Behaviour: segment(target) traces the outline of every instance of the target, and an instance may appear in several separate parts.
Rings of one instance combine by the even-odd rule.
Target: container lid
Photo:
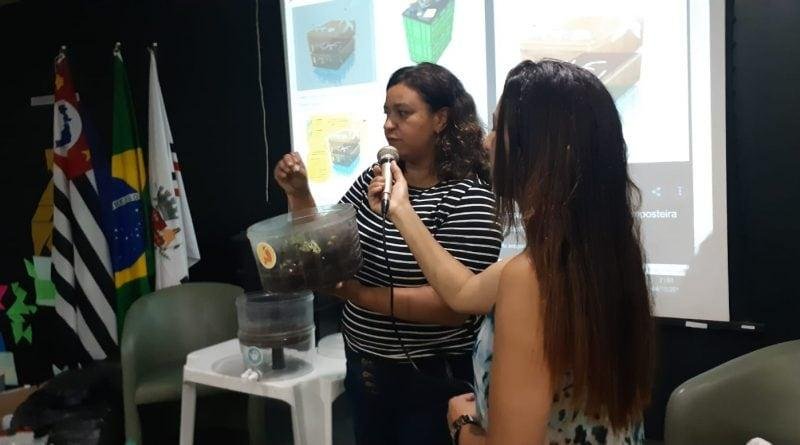
[[[280,235],[285,233],[318,231],[323,228],[340,224],[354,217],[356,213],[354,207],[349,204],[337,204],[333,205],[322,206],[291,212],[256,223],[250,226],[247,231],[248,238],[255,236],[259,237]]]

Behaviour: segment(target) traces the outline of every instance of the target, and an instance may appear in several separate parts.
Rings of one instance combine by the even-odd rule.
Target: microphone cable
[[[403,353],[416,372],[422,374],[422,372],[411,357],[403,339],[399,331],[396,318],[394,314],[394,279],[391,268],[388,251],[387,242],[387,228],[388,222],[387,220],[388,206],[382,210],[382,227],[383,249],[389,285],[390,301],[390,318],[392,323],[393,329],[401,347]]]
[[[393,329],[401,347],[403,353],[415,372],[420,376],[432,380],[438,380],[450,385],[464,386],[474,393],[475,389],[474,384],[455,377],[453,370],[445,353],[440,356],[444,364],[445,377],[441,377],[428,374],[420,369],[412,358],[399,331],[397,324],[397,320],[394,313],[394,289],[395,285],[390,263],[387,244],[388,206],[381,213],[382,221],[383,249],[388,279],[390,298],[390,317]]]

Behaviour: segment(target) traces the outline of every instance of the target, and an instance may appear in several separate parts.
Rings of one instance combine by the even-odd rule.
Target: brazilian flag
[[[151,292],[152,288],[150,278],[153,274],[153,255],[149,223],[150,217],[149,198],[145,166],[143,159],[142,146],[139,140],[131,92],[127,74],[120,50],[116,48],[114,52],[113,63],[113,127],[110,188],[109,192],[111,216],[111,224],[109,236],[113,271],[116,288],[116,311],[118,329],[121,337],[125,315],[133,302],[140,296]]]

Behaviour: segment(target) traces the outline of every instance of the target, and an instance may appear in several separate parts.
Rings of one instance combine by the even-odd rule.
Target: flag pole
[[[56,57],[56,62],[57,62],[66,58],[66,54],[67,46],[65,45],[61,45],[60,49]]]

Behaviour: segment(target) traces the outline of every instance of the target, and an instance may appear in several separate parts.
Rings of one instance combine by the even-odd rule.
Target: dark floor
[[[169,407],[150,408],[141,411],[143,415],[144,443],[160,445],[172,445],[178,442],[179,403]],[[201,416],[210,414],[203,409],[209,405],[198,398],[198,415],[195,434],[195,445],[227,444],[233,445],[250,443],[247,431],[246,418],[240,418],[228,426],[213,425],[200,422]],[[289,406],[279,401],[268,400],[265,422],[267,439],[262,445],[289,445],[293,443]],[[344,394],[335,401],[333,409],[333,445],[355,445],[349,402]],[[663,445],[662,441],[646,440],[645,445]],[[240,396],[242,407],[246,406],[246,398]],[[210,403],[220,402],[216,400]]]
[[[246,408],[247,400],[246,396],[239,394],[221,394],[198,399],[195,435],[195,445],[244,444],[250,443],[247,428]],[[174,402],[141,407],[140,411],[143,431],[143,442],[149,445],[173,445],[178,443],[179,434],[180,402]],[[266,442],[258,445],[288,445],[293,444],[290,411],[289,406],[283,402],[267,399],[266,414],[264,421],[266,425]],[[349,402],[343,394],[333,404],[333,444],[338,445],[349,445],[354,444]]]

